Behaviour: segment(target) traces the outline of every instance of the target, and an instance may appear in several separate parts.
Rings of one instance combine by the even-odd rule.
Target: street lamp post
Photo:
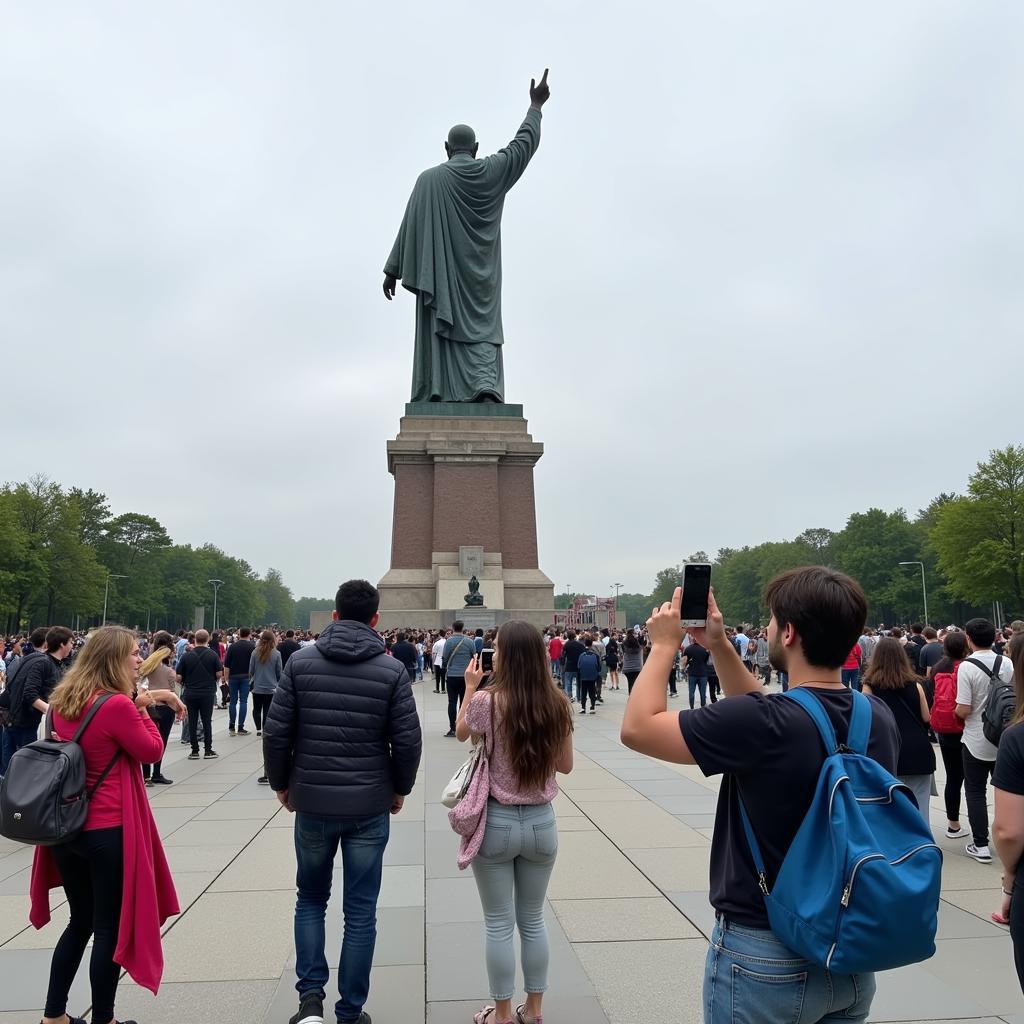
[[[920,567],[924,609],[924,619],[926,626],[929,622],[925,574],[925,567],[923,561],[901,561],[898,565],[905,566],[911,566],[915,565]]]
[[[620,590],[623,585],[622,583],[613,583],[611,586],[615,588],[615,592],[613,610],[615,620],[615,624],[614,628],[618,629],[617,612],[617,602]]]
[[[107,620],[107,613],[109,590],[109,583],[111,579],[129,578],[125,575],[121,574],[108,574],[105,585],[105,590],[102,623],[105,627]]]
[[[217,604],[219,587],[223,585],[225,581],[218,579],[211,579],[207,581],[214,587],[213,621],[213,631],[217,631]]]

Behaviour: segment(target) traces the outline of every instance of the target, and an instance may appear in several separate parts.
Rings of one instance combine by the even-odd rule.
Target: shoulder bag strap
[[[77,743],[99,709],[113,695],[112,693],[103,694],[96,698],[72,738],[72,741]]]

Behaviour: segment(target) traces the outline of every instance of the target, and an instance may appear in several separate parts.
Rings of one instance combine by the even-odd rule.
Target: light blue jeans
[[[720,917],[716,923],[706,961],[703,995],[705,1024],[862,1024],[866,1021],[876,987],[874,974],[839,974],[830,972],[800,957],[777,940],[771,931],[732,924]]]
[[[486,935],[486,961],[491,998],[495,1000],[511,999],[514,993],[516,969],[513,936],[515,928],[519,929],[525,990],[529,993],[546,992],[548,980],[549,948],[544,912],[546,892],[557,854],[558,838],[554,812],[551,803],[536,805],[503,805],[492,799],[488,802],[486,830],[481,850],[471,863],[484,912]]]

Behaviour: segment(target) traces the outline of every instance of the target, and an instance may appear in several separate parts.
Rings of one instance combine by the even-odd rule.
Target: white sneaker
[[[967,855],[975,859],[981,863],[992,863],[992,857],[988,846],[977,847],[973,842],[965,845]]]
[[[945,830],[945,836],[951,839],[962,838],[968,836],[970,832],[961,825],[956,832],[949,827]]]

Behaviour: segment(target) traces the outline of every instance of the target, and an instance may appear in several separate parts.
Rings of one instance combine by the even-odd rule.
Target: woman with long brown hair
[[[877,697],[885,703],[893,713],[901,738],[901,744],[896,775],[913,792],[922,815],[928,822],[930,798],[934,786],[935,756],[928,735],[930,712],[924,690],[902,645],[895,638],[885,637],[877,644],[862,683],[863,691]]]
[[[36,848],[31,881],[31,924],[40,929],[50,920],[49,889],[63,885],[70,910],[70,921],[53,951],[43,1024],[79,1024],[66,1013],[69,992],[90,938],[93,942],[89,972],[92,995],[92,1019],[97,1024],[115,1022],[114,1003],[120,971],[123,966],[137,983],[156,993],[162,971],[160,926],[180,910],[142,779],[139,762],[157,762],[165,745],[148,711],[159,695],[141,688],[133,699],[141,658],[134,634],[122,627],[106,626],[93,633],[51,696],[47,728],[60,738],[71,738],[96,700],[105,698],[78,741],[86,761],[86,784],[92,790],[84,830],[65,845]],[[178,703],[171,693],[163,699]]]
[[[993,826],[993,840],[1004,871],[1001,882],[1002,904],[994,918],[1009,924],[1019,982],[1024,992],[1024,633],[1015,633],[1009,642],[1008,653],[1013,665],[1016,704],[1014,718],[1000,738],[993,778],[995,798],[995,812]]]
[[[249,668],[249,677],[253,690],[253,719],[256,729],[256,735],[261,737],[263,726],[270,709],[274,693],[283,673],[283,658],[277,647],[277,638],[272,630],[266,629],[261,632],[257,646],[250,657]],[[264,773],[257,780],[260,785],[268,785],[268,780]]]
[[[177,713],[175,707],[161,695],[161,691],[175,694],[176,675],[171,664],[174,654],[174,640],[169,632],[159,631],[153,636],[152,651],[139,668],[140,687],[149,690],[155,702],[148,712],[156,723],[162,739],[165,753],[170,732]],[[147,787],[172,784],[172,780],[162,774],[162,757],[151,764],[145,762],[142,767],[144,780]]]
[[[501,625],[494,643],[493,672],[489,686],[477,693],[483,674],[480,655],[476,656],[465,673],[466,695],[455,726],[458,739],[486,743],[490,784],[486,827],[480,851],[471,862],[485,916],[487,969],[493,1002],[474,1016],[475,1024],[528,1024],[541,1021],[542,996],[547,987],[549,951],[544,912],[545,897],[559,846],[552,801],[557,794],[556,771],[567,775],[573,768],[573,716],[568,698],[551,677],[547,653],[539,630],[524,621],[513,620]],[[526,1001],[513,1011],[512,1004],[515,980],[514,927],[520,933]]]

